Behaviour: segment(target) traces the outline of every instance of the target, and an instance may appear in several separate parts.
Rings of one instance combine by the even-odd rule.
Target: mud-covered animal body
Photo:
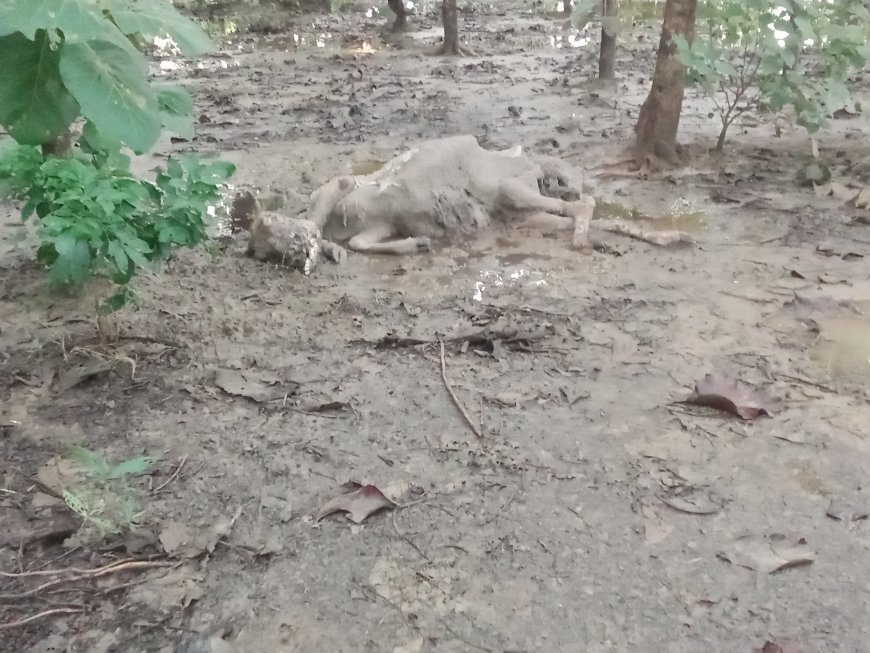
[[[557,228],[575,228],[575,244],[583,246],[594,206],[592,198],[583,195],[582,174],[558,159],[526,157],[518,146],[501,152],[483,149],[473,136],[455,136],[421,143],[396,157],[370,175],[337,177],[313,193],[308,219],[320,227],[325,238],[347,243],[352,250],[380,253],[408,254],[428,250],[433,239],[458,240],[495,223],[507,224],[529,221]],[[545,196],[540,189],[554,186],[562,197]]]

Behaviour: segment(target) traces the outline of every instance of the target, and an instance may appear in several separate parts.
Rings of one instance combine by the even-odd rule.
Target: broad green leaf
[[[119,310],[127,306],[135,303],[136,298],[134,293],[126,286],[122,285],[121,289],[105,300],[98,308],[98,312],[102,314],[109,314]],[[129,281],[131,274],[122,275],[121,279],[126,279],[117,283],[125,284]]]
[[[187,90],[179,86],[161,86],[157,88],[157,97],[161,110],[175,115],[186,116],[192,115],[194,108],[193,98]]]
[[[107,253],[111,256],[117,267],[119,272],[126,272],[129,267],[129,259],[120,241],[114,239],[109,241],[107,248]]]
[[[121,147],[121,141],[115,138],[109,137],[104,133],[100,131],[92,121],[87,120],[82,128],[81,141],[82,147],[87,151],[105,151]]]
[[[155,461],[152,457],[146,456],[141,456],[132,458],[112,467],[110,471],[109,478],[116,479],[126,476],[139,474],[143,473],[153,466]]]
[[[147,66],[144,60],[135,58],[126,51],[110,42],[97,40],[86,43],[68,44],[64,47],[60,61],[60,72],[66,86],[79,102],[83,115],[93,122],[106,137],[116,139],[126,144],[137,153],[147,151],[157,140],[160,134],[160,123],[157,99],[147,80]]]
[[[192,115],[194,108],[193,100],[189,93],[182,87],[173,86],[158,88],[157,95],[160,111],[161,123],[165,128],[183,138],[192,138],[194,133]]]
[[[87,243],[66,234],[61,234],[54,242],[54,246],[57,256],[52,264],[49,276],[50,281],[55,284],[79,283],[85,280],[90,273],[91,254]]]
[[[114,3],[123,6],[125,3],[127,8],[111,8],[111,16],[122,32],[128,35],[139,35],[150,42],[156,37],[171,37],[185,55],[194,56],[213,50],[215,46],[205,32],[196,24],[182,15],[173,7],[166,3],[153,0],[144,5],[138,2]]]
[[[95,6],[85,0],[0,0],[0,24],[19,32],[33,41],[38,30],[60,29],[68,41],[82,41],[98,38],[103,38],[107,28],[116,29],[102,17]]]
[[[194,128],[192,118],[161,111],[160,116],[161,124],[167,131],[171,132],[184,139],[191,139],[194,134]]]
[[[105,458],[98,453],[80,446],[74,446],[70,451],[71,458],[80,464],[90,474],[104,479],[109,473],[110,467]]]
[[[19,143],[37,145],[47,142],[63,133],[79,114],[79,106],[75,99],[64,86],[59,71],[60,52],[50,49],[47,33],[40,30],[34,42],[17,33],[0,38],[0,122]]]

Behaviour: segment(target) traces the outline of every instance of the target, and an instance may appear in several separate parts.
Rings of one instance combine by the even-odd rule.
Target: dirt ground
[[[462,14],[463,33],[480,58],[428,58],[439,31],[434,12],[415,18],[416,30],[389,48],[376,35],[385,18],[354,12],[332,16],[269,16],[270,34],[243,32],[226,37],[221,54],[195,63],[165,58],[154,62],[155,76],[191,84],[201,115],[193,143],[163,143],[162,154],[191,149],[238,163],[237,185],[307,193],[334,175],[371,168],[419,138],[472,132],[487,146],[523,145],[534,151],[554,153],[587,168],[607,211],[692,231],[694,246],[668,250],[602,233],[616,253],[575,252],[566,239],[517,232],[486,234],[474,242],[411,258],[351,255],[343,265],[321,264],[310,277],[234,255],[230,247],[181,254],[167,269],[137,283],[141,307],[97,328],[90,300],[49,294],[11,207],[5,207],[0,244],[0,519],[0,571],[90,569],[132,558],[173,565],[82,578],[37,589],[31,577],[0,577],[0,622],[8,623],[52,609],[61,611],[0,633],[1,651],[200,651],[176,645],[188,632],[229,621],[228,639],[238,652],[586,652],[749,653],[770,641],[804,653],[867,651],[870,638],[870,496],[865,486],[870,470],[870,275],[867,212],[844,201],[861,190],[860,165],[868,156],[861,118],[838,119],[820,139],[821,155],[834,169],[834,184],[814,191],[794,181],[810,147],[805,133],[759,115],[735,127],[723,157],[706,154],[718,131],[706,101],[690,92],[680,132],[690,156],[685,169],[640,175],[623,162],[652,70],[658,25],[641,23],[623,37],[615,88],[594,85],[597,35],[575,31],[537,5],[497,5]],[[161,457],[155,472],[133,479],[145,498],[144,534],[107,546],[68,547],[37,535],[57,528],[33,477],[75,443],[119,461],[144,453]],[[745,422],[724,412],[678,403],[709,372],[763,388],[784,405],[771,416]],[[313,518],[350,481],[375,484],[402,505],[354,525],[340,516]],[[477,438],[444,387],[438,338],[444,338],[447,380],[482,438]],[[67,388],[71,368],[104,362],[94,376]],[[220,379],[234,378],[244,397],[226,393]]]

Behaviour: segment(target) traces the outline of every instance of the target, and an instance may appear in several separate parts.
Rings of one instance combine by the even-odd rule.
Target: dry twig
[[[26,618],[10,622],[0,623],[0,631],[7,630],[22,626],[37,620],[56,614],[66,614],[81,613],[85,611],[83,609],[69,608],[54,608],[36,614]]]
[[[178,477],[188,458],[189,457],[185,455],[180,461],[176,468],[169,478],[153,490],[152,494],[156,494],[158,493],[167,486]]]
[[[451,386],[448,379],[446,369],[445,349],[443,340],[440,340],[440,358],[442,379],[446,389],[454,404],[462,415],[465,421],[474,434],[479,438],[483,437],[478,427],[471,418],[467,411],[458,398]]]

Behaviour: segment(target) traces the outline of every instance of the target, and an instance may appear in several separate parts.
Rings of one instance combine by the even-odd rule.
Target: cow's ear
[[[352,186],[353,182],[351,178],[345,177],[341,177],[338,182],[339,190],[344,191],[348,190]]]

